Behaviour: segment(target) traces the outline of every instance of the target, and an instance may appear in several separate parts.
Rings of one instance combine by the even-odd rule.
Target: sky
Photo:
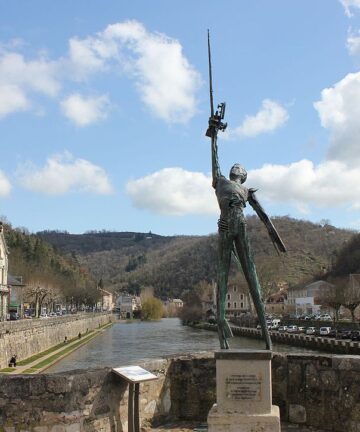
[[[31,232],[56,229],[78,234],[91,230],[151,232],[164,235],[202,235],[215,232],[219,211],[211,181],[210,140],[205,135],[210,110],[208,84],[207,28],[211,33],[214,97],[215,103],[226,101],[227,132],[219,134],[219,158],[222,171],[226,176],[234,163],[241,163],[248,171],[246,186],[256,188],[259,200],[270,216],[288,216],[320,223],[325,221],[341,228],[360,230],[360,0],[227,0],[221,3],[210,0],[130,0],[54,0],[10,1],[0,0],[0,215],[17,227],[25,227]]]

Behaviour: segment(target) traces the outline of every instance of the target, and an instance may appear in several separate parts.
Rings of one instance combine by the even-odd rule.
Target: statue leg
[[[233,245],[233,239],[228,232],[219,232],[218,251],[218,268],[217,272],[218,276],[217,287],[217,322],[220,345],[221,349],[228,349],[229,347],[227,339],[233,336],[229,325],[225,318],[225,308],[227,289],[228,278],[231,259],[231,253]]]
[[[255,264],[252,255],[247,235],[246,224],[242,224],[239,228],[239,233],[235,240],[236,251],[242,267],[244,275],[248,283],[249,289],[258,317],[266,345],[266,349],[271,350],[272,346],[271,340],[266,322],[265,311],[261,296],[261,287],[257,276]]]

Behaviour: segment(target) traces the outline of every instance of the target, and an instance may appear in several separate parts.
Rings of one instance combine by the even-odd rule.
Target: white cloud
[[[276,102],[268,99],[263,100],[261,108],[255,116],[246,116],[246,117],[241,126],[229,132],[229,135],[235,135],[239,137],[253,137],[265,133],[271,132],[284,125],[289,118],[287,110],[283,106]]]
[[[210,178],[202,173],[198,172],[190,172],[180,168],[175,167],[173,168],[166,168],[140,179],[132,180],[127,183],[126,190],[135,207],[149,210],[155,213],[178,216],[188,214],[209,214],[218,213],[216,200]]]
[[[20,88],[14,85],[4,85],[0,84],[0,118],[4,117],[12,113],[28,109],[30,105],[26,97],[26,96]]]
[[[7,85],[13,85],[18,86],[25,91],[35,91],[52,97],[56,96],[60,89],[60,83],[57,77],[59,63],[49,61],[42,57],[27,62],[21,54],[13,52],[4,52],[0,54],[0,84]]]
[[[301,161],[286,165],[264,165],[262,168],[250,171],[248,177],[248,187],[255,187],[260,189],[261,196],[274,203],[285,203],[292,204],[301,210],[307,209],[312,206],[316,207],[331,208],[335,206],[347,206],[353,208],[360,208],[360,168],[356,167],[352,168],[342,162],[334,161],[326,161],[318,165],[308,160],[301,160]]]
[[[200,84],[200,75],[191,65],[183,54],[181,45],[178,41],[159,33],[148,32],[142,24],[136,21],[127,21],[127,22],[110,25],[102,32],[98,32],[96,36],[83,39],[70,39],[70,58],[77,75],[85,77],[93,72],[106,69],[112,65],[116,65],[126,74],[134,80],[143,101],[151,110],[154,114],[168,122],[186,122],[196,114],[196,102],[195,94]]]
[[[110,25],[103,31],[82,39],[74,37],[69,40],[68,54],[53,61],[42,55],[27,61],[22,54],[11,50],[22,46],[15,43],[0,46],[0,86],[15,86],[27,100],[30,93],[38,93],[51,97],[58,97],[62,85],[67,81],[76,81],[89,80],[94,74],[115,72],[119,75],[120,71],[134,82],[142,100],[154,115],[170,123],[184,123],[191,119],[197,111],[196,93],[201,83],[200,75],[184,56],[181,45],[178,41],[160,33],[147,31],[143,25],[135,20]]]
[[[359,57],[360,53],[360,35],[358,34],[350,34],[347,39],[347,47],[350,54],[351,55],[357,57]]]
[[[66,152],[63,154],[49,157],[44,167],[40,169],[34,167],[31,163],[20,166],[17,171],[18,176],[21,183],[26,189],[46,195],[63,195],[70,192],[88,192],[102,195],[111,194],[113,189],[107,175],[103,169],[83,159],[75,159],[70,153]]]
[[[10,182],[4,173],[0,170],[0,195],[1,197],[5,197],[9,195],[11,190],[11,184]]]
[[[360,0],[340,0],[340,1],[343,6],[345,10],[346,15],[349,17],[353,16],[352,11],[351,13],[351,8],[358,9],[360,9]]]
[[[360,141],[360,72],[349,74],[344,78],[332,87],[324,89],[321,94],[321,100],[315,103],[314,105],[319,114],[322,126],[330,130],[330,145],[327,157],[332,160],[339,160],[351,165],[357,165],[360,161],[360,149],[359,145]]]
[[[21,54],[14,52],[8,52],[1,46],[0,53],[0,117],[4,117],[14,112],[26,110],[31,108],[31,104],[29,100],[29,94],[34,93],[39,93],[51,97],[55,97],[58,93],[61,86],[57,76],[58,68],[58,64],[47,60],[40,56],[37,60],[26,61]]]
[[[61,109],[64,115],[78,126],[82,127],[106,118],[109,105],[109,98],[105,95],[94,97],[90,97],[86,98],[77,93],[74,93],[61,102]]]
[[[271,202],[292,205],[300,211],[305,213],[314,208],[332,208],[336,206],[343,206],[355,209],[360,209],[360,168],[350,168],[343,162],[329,161],[316,165],[307,159],[287,165],[265,165],[260,168],[248,172],[248,180],[244,186],[258,188],[260,198]],[[178,168],[166,168],[147,176],[127,183],[126,190],[135,207],[148,210],[155,213],[169,215],[204,214],[218,214],[219,211],[210,177],[198,172],[191,172]]]

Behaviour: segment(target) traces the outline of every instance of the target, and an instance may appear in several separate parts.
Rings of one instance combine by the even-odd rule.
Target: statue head
[[[230,170],[229,176],[230,180],[237,181],[235,180],[240,180],[241,183],[244,183],[246,181],[247,177],[247,172],[243,166],[237,163],[235,164],[234,164]]]

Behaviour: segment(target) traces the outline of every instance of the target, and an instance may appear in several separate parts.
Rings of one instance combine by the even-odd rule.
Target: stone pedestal
[[[208,415],[208,432],[280,432],[280,421],[279,408],[272,405],[271,380],[271,351],[239,350],[222,350],[215,353],[216,363],[216,385],[217,403],[213,406]]]

